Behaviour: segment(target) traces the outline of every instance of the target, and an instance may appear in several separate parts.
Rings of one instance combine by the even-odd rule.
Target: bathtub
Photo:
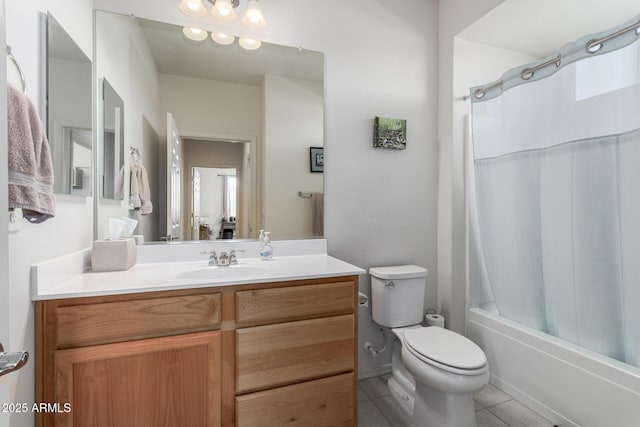
[[[640,369],[606,357],[501,317],[496,313],[479,308],[470,308],[467,317],[467,336],[484,349],[488,359],[492,383],[538,413],[560,426],[603,427],[640,427]]]

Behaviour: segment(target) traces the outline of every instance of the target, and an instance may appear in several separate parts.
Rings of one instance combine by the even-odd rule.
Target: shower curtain
[[[500,315],[640,368],[640,44],[637,18],[609,31],[584,37],[539,62],[508,71],[499,82],[472,89],[472,125],[477,213],[482,250],[487,276]],[[584,45],[624,29],[622,34],[594,45],[588,52]],[[545,63],[549,63],[532,73],[526,70]]]

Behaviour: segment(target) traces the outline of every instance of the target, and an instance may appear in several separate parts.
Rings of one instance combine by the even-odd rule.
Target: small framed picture
[[[375,117],[374,120],[373,146],[381,148],[394,149],[402,150],[406,149],[406,120],[402,119],[398,119]]]
[[[323,147],[310,147],[310,172],[318,172],[322,173],[324,168],[324,156]]]

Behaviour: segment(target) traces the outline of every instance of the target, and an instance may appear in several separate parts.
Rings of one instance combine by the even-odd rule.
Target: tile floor
[[[517,401],[491,384],[474,395],[474,399],[476,410],[477,427],[553,427],[553,424]],[[380,376],[359,381],[359,427],[419,427],[401,409],[390,394],[386,382],[390,375]]]

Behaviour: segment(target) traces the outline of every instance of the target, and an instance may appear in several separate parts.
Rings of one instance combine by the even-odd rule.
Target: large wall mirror
[[[82,50],[52,15],[48,13],[41,16],[41,26],[45,28],[43,32],[43,52],[45,68],[43,72],[43,77],[46,104],[42,109],[52,156],[55,177],[54,186],[54,193],[82,196],[90,196],[92,192],[91,180],[92,176],[92,116],[91,112],[92,70],[92,63]]]
[[[229,45],[216,44],[210,36],[199,42],[185,38],[182,27],[108,12],[96,11],[96,79],[106,79],[117,91],[125,104],[124,119],[124,201],[100,200],[96,209],[96,238],[104,238],[109,217],[127,216],[140,221],[135,234],[143,234],[146,242],[173,239],[183,240],[252,239],[257,237],[259,229],[268,229],[274,238],[306,238],[323,235],[323,174],[310,172],[309,147],[323,147],[323,53],[265,43],[257,50],[249,51],[240,47],[237,40]],[[148,177],[146,186],[141,171]]]

